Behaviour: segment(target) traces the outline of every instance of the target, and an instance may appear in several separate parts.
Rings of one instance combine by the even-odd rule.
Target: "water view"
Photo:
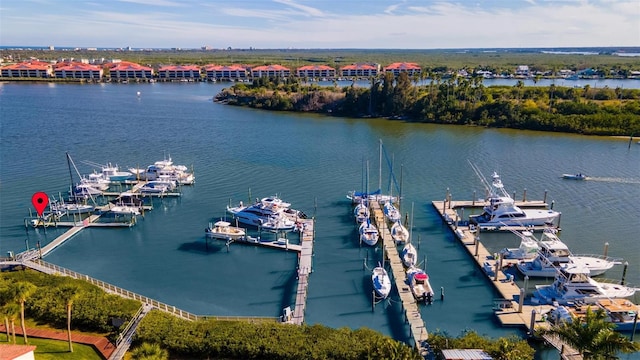
[[[478,165],[486,177],[497,170],[510,194],[537,200],[546,199],[562,212],[560,237],[576,253],[603,254],[605,243],[609,244],[608,254],[628,261],[626,282],[640,286],[640,249],[637,232],[640,202],[640,144],[635,140],[513,130],[419,124],[379,119],[345,119],[306,114],[267,112],[212,103],[212,97],[228,84],[189,83],[169,84],[105,84],[89,85],[0,83],[0,253],[19,252],[28,247],[43,246],[64,232],[64,228],[33,229],[24,227],[24,219],[32,210],[31,195],[40,190],[52,195],[67,191],[70,181],[65,152],[69,153],[83,175],[94,170],[85,161],[116,164],[122,168],[143,167],[170,156],[176,164],[184,164],[195,171],[196,184],[183,187],[180,198],[154,199],[152,209],[132,228],[87,228],[47,256],[45,260],[200,315],[279,316],[283,308],[295,302],[297,253],[238,244],[227,247],[221,242],[205,242],[204,229],[208,223],[225,217],[225,205],[276,194],[318,220],[305,323],[350,328],[369,327],[404,341],[409,337],[397,295],[371,309],[370,269],[381,260],[381,250],[359,245],[347,191],[364,189],[363,163],[370,163],[369,188],[389,189],[390,167],[402,186],[402,213],[413,219],[413,241],[437,295],[433,305],[420,308],[429,332],[442,331],[454,336],[469,328],[490,336],[521,334],[519,329],[498,327],[491,310],[496,292],[431,206],[431,201],[444,199],[448,189],[454,200],[469,200],[485,191],[468,162]],[[484,242],[493,252],[520,243],[514,235],[508,234],[482,234]],[[562,180],[561,174],[580,172],[592,177],[589,181]],[[379,170],[378,144],[381,139],[388,159]],[[616,266],[602,277],[621,279],[623,266]],[[547,280],[529,283],[529,293],[535,283],[551,283]]]

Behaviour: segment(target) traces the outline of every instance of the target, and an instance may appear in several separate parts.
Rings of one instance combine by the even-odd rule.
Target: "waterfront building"
[[[342,77],[374,77],[378,75],[380,71],[380,64],[364,63],[356,63],[354,64],[348,65],[341,68],[340,71]]]
[[[103,70],[100,66],[86,64],[82,63],[65,63],[60,66],[56,66],[54,72],[55,78],[80,79],[94,79],[98,80],[102,78],[103,74]]]
[[[122,62],[117,64],[110,68],[110,77],[117,80],[134,79],[151,79],[153,76],[153,70],[151,67],[147,67],[134,63],[126,62]]]
[[[245,80],[248,76],[248,72],[247,67],[240,65],[235,64],[231,65],[218,65],[210,64],[205,67],[205,72],[207,80]]]
[[[310,78],[335,78],[336,70],[330,66],[324,65],[308,65],[300,67],[296,70],[297,76],[301,78],[305,77]]]
[[[0,68],[0,72],[2,77],[14,77],[47,78],[53,76],[53,68],[51,64],[46,62],[36,61],[28,61],[5,66]]]
[[[530,76],[530,70],[528,66],[526,65],[521,65],[516,68],[515,73],[516,76],[522,76],[526,77]]]
[[[420,74],[422,71],[421,67],[415,63],[400,62],[396,63],[392,63],[384,68],[384,72],[390,72],[394,74],[394,76],[398,76],[399,74],[403,72],[407,73],[410,77],[416,75]]]
[[[291,70],[281,65],[266,65],[264,66],[258,66],[251,69],[251,75],[253,78],[268,77],[289,77],[291,74]]]
[[[159,79],[166,80],[180,80],[184,79],[189,80],[199,80],[201,76],[200,69],[198,66],[192,65],[172,65],[160,67],[158,71],[158,75]]]

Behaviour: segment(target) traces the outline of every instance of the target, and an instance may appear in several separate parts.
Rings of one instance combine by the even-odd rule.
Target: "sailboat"
[[[390,293],[391,289],[391,281],[389,276],[385,268],[381,264],[373,269],[372,275],[371,275],[373,287],[376,294],[383,299],[386,299]]]

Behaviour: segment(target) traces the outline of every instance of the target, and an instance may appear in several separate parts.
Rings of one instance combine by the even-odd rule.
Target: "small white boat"
[[[388,201],[394,202],[398,202],[398,196],[386,195],[381,194],[381,190],[377,190],[369,193],[364,192],[352,191],[348,192],[346,196],[348,200],[351,200],[353,204],[359,204],[366,201],[376,201],[382,204]]]
[[[388,220],[392,222],[396,222],[401,219],[401,215],[400,212],[391,201],[386,201],[383,206],[383,212],[385,216]]]
[[[163,194],[169,192],[176,189],[176,184],[174,181],[152,180],[154,181],[149,181],[143,184],[139,189],[140,193],[153,194]]]
[[[386,299],[390,293],[391,289],[391,281],[389,276],[386,270],[383,266],[379,266],[374,268],[371,276],[372,282],[373,287],[376,294],[382,299]]]
[[[640,306],[632,303],[631,301],[624,299],[598,299],[596,302],[587,304],[559,305],[551,310],[548,317],[549,321],[555,324],[562,322],[572,322],[574,318],[580,318],[585,316],[588,310],[595,312],[600,310],[604,311],[606,317],[606,321],[615,325],[614,330],[622,332],[630,332],[634,330],[634,323],[636,319],[636,315],[640,312]],[[636,327],[636,331],[640,331],[640,328]]]
[[[133,179],[133,173],[126,171],[120,171],[117,165],[114,166],[109,163],[105,166],[101,166],[101,173],[104,179],[107,179],[112,182],[120,182]]]
[[[355,208],[354,209],[354,215],[356,222],[361,223],[365,222],[370,216],[370,211],[367,203],[365,200],[365,202],[357,204]]]
[[[401,252],[401,255],[402,261],[405,266],[405,267],[410,268],[416,265],[417,263],[417,251],[415,247],[411,243],[407,243],[403,248]]]
[[[590,277],[588,269],[583,267],[572,264],[568,264],[558,269],[553,283],[549,285],[536,285],[536,289],[533,294],[532,303],[537,304],[550,304],[557,303],[563,305],[577,301],[592,302],[599,299],[614,299],[618,298],[622,299],[632,297],[638,289],[620,284],[616,282],[597,281]]]
[[[227,212],[244,224],[259,227],[272,231],[288,231],[293,230],[296,226],[296,220],[307,217],[303,212],[296,210],[290,208],[290,204],[282,201],[276,197],[267,197],[256,201],[254,204],[247,206],[241,201],[237,206],[227,206]]]
[[[265,230],[274,232],[287,231],[291,231],[296,229],[297,225],[294,221],[282,215],[272,215],[267,218],[266,221],[263,221],[260,227]]]
[[[563,174],[562,177],[563,179],[578,180],[586,180],[589,178],[585,174],[579,173],[575,174]]]
[[[205,232],[208,237],[226,240],[236,240],[244,237],[246,234],[245,230],[241,228],[232,226],[229,222],[223,221],[221,220],[209,225],[205,230]]]
[[[135,206],[131,206],[123,203],[119,203],[110,207],[109,211],[114,214],[123,215],[129,215],[136,216],[141,214],[140,208],[139,208]]]
[[[426,304],[431,304],[433,301],[434,292],[430,283],[428,274],[421,269],[414,267],[410,267],[412,268],[407,269],[407,283],[410,287],[414,298],[418,301],[422,301]]]
[[[403,225],[402,225],[401,221],[396,221],[392,226],[390,230],[393,240],[398,244],[408,243],[410,239],[410,233],[408,229]]]
[[[141,180],[157,180],[166,179],[174,181],[178,184],[183,185],[192,185],[195,181],[195,175],[191,172],[187,172],[188,168],[183,165],[174,165],[172,159],[170,158],[157,161],[152,165],[149,165],[146,169],[134,168],[127,169],[132,173],[134,178]]]
[[[370,219],[368,219],[360,225],[359,230],[359,236],[360,242],[363,242],[368,245],[373,246],[377,244],[379,237],[379,232],[376,226],[371,223]]]

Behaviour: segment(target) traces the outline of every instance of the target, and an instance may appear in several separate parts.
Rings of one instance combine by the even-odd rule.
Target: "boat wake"
[[[633,184],[640,184],[640,179],[619,178],[611,177],[591,177],[592,176],[588,177],[589,182],[590,181],[608,182],[612,183]]]

